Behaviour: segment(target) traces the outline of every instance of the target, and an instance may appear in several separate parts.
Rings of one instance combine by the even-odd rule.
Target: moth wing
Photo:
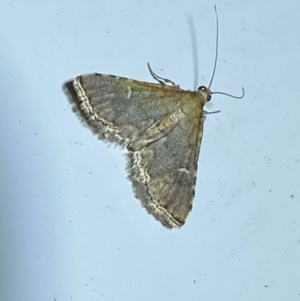
[[[73,82],[74,88],[80,103],[80,106],[88,121],[100,133],[106,137],[121,143],[127,144],[131,141],[132,143],[137,140],[139,136],[157,120],[158,116],[162,117],[171,112],[178,111],[179,106],[177,102],[182,90],[178,87],[165,86],[160,84],[153,84],[110,75],[96,74],[78,76]]]
[[[204,117],[203,108],[205,101],[197,92],[182,91],[179,87],[147,83],[109,75],[93,74],[79,77],[74,80],[73,84],[83,111],[91,125],[106,137],[126,144],[131,153],[131,177],[135,190],[136,195],[141,201],[143,206],[164,225],[169,228],[182,226],[191,209],[195,190],[197,165],[203,130]]]
[[[164,137],[132,153],[133,183],[135,188],[136,196],[141,200],[143,205],[149,213],[153,214],[162,224],[169,228],[180,227],[184,224],[187,217],[192,208],[192,203],[194,198],[197,172],[197,168],[199,153],[203,130],[204,116],[200,115],[197,119],[186,115],[169,134]]]

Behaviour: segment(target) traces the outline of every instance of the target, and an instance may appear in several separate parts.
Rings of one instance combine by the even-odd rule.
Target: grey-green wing
[[[131,152],[131,177],[134,185],[136,196],[141,200],[144,207],[167,227],[179,227],[183,225],[187,216],[191,209],[195,189],[197,164],[203,129],[203,107],[192,92],[182,90],[178,87],[147,83],[109,75],[93,74],[79,77],[74,80],[73,84],[82,109],[89,123],[107,138],[125,144]]]

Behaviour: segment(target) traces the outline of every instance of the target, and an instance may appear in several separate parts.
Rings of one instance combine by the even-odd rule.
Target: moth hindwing
[[[198,158],[203,132],[205,113],[203,109],[204,105],[211,97],[211,92],[209,88],[201,87],[196,91],[186,91],[175,85],[166,85],[161,79],[158,84],[144,82],[111,75],[97,74],[78,76],[73,82],[74,87],[81,109],[90,125],[100,134],[106,138],[126,146],[129,151],[130,159],[130,175],[136,196],[147,210],[151,214],[165,226],[169,228],[182,227],[191,209],[195,191]]]

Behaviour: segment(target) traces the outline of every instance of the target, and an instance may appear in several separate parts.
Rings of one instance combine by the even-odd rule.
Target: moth
[[[147,211],[168,228],[179,228],[184,224],[191,209],[195,193],[198,160],[205,118],[207,113],[204,109],[204,105],[210,100],[213,93],[209,87],[201,86],[195,91],[184,90],[174,83],[155,74],[148,63],[149,72],[158,83],[149,83],[117,76],[94,73],[77,77],[73,82],[73,86],[82,111],[87,121],[101,137],[128,147],[130,162],[130,178],[133,184],[135,194]]]

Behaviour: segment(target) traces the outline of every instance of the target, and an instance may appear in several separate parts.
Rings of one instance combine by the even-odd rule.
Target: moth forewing
[[[192,206],[196,177],[197,163],[202,135],[204,118],[203,107],[210,95],[210,90],[204,91],[200,90],[192,92],[183,90],[176,86],[148,83],[115,76],[99,74],[91,74],[78,77],[72,82],[82,110],[89,124],[101,134],[106,137],[126,145],[130,152],[131,161],[131,179],[133,183],[136,196],[140,199],[145,208],[167,227],[179,227],[183,225]]]

